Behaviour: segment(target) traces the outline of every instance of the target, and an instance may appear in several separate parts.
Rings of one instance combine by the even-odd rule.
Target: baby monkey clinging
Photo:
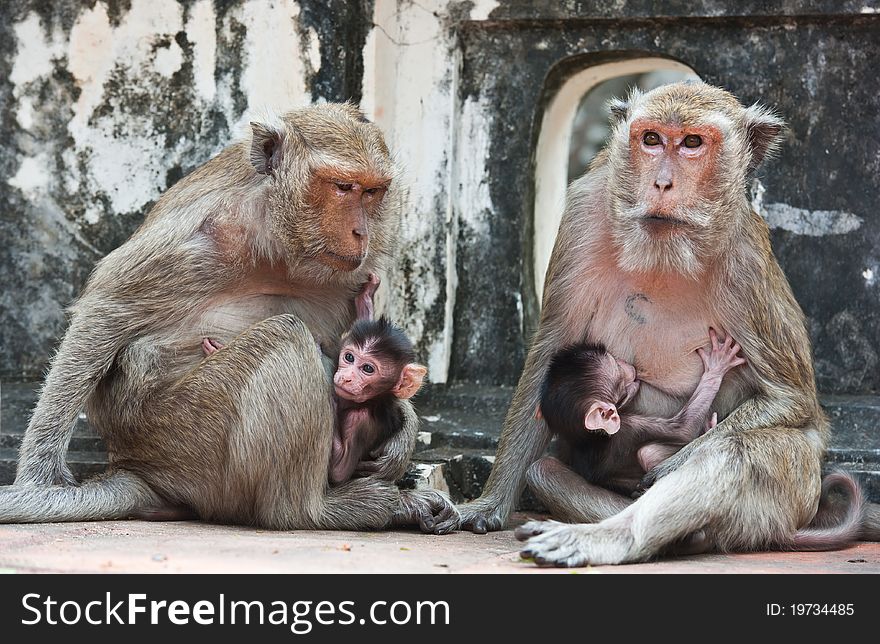
[[[376,274],[369,274],[366,283],[355,299],[356,321],[342,339],[333,381],[337,421],[334,429],[328,476],[331,484],[337,485],[349,480],[356,473],[386,478],[378,461],[387,452],[398,451],[389,447],[390,441],[402,431],[404,421],[396,401],[409,399],[419,391],[427,372],[426,367],[416,363],[415,349],[403,330],[384,317],[374,321],[374,295],[381,281]],[[210,355],[223,348],[222,344],[211,338],[204,338],[202,344],[205,355]],[[414,445],[406,444],[398,456],[402,461],[408,461]],[[395,468],[391,468],[391,479],[396,479]]]
[[[729,335],[722,343],[714,330],[710,329],[710,351],[697,350],[703,362],[704,371],[694,392],[681,411],[671,418],[644,417],[620,411],[637,394],[640,384],[634,366],[612,356],[601,344],[578,344],[562,350],[552,358],[543,386],[538,414],[543,417],[550,431],[562,438],[561,448],[570,450],[570,461],[574,470],[590,482],[628,494],[634,492],[645,473],[716,424],[717,416],[709,417],[710,408],[726,372],[746,362],[739,354],[740,347]]]

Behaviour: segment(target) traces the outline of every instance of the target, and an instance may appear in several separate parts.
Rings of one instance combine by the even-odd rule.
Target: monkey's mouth
[[[334,390],[336,395],[347,400],[357,401],[359,394],[356,394],[345,389],[341,386],[334,383]]]
[[[331,251],[325,250],[316,256],[316,260],[334,269],[346,272],[350,272],[359,268],[365,259],[365,256],[349,256],[337,254]]]
[[[669,215],[665,215],[658,213],[647,213],[642,219],[649,228],[659,228],[687,226],[687,222]]]

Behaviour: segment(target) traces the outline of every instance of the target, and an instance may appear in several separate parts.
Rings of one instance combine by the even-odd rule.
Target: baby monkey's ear
[[[584,423],[587,430],[603,430],[610,435],[616,433],[620,428],[620,418],[616,406],[610,403],[602,401],[598,401],[593,403],[585,416]]]
[[[392,390],[393,395],[400,399],[408,399],[415,395],[419,390],[427,373],[427,368],[421,364],[411,363],[404,366],[401,372],[398,382]]]

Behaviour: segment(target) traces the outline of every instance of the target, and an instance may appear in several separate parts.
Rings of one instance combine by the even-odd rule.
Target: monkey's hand
[[[381,282],[379,276],[374,273],[367,274],[367,281],[363,284],[361,292],[356,296],[355,303],[357,319],[362,320],[372,320],[374,316],[374,296]]]
[[[417,524],[424,533],[444,534],[449,533],[458,527],[460,520],[457,510],[446,495],[432,489],[420,489],[416,490],[401,490],[400,495],[400,506],[393,514],[391,522],[392,526],[406,526]]]
[[[385,441],[378,449],[371,451],[369,455],[371,460],[363,460],[358,463],[355,470],[354,476],[359,477],[369,476],[389,481],[394,481],[400,478],[405,474],[410,458],[410,449],[401,449],[392,441]]]
[[[497,531],[503,529],[511,511],[489,496],[485,496],[471,502],[458,506],[458,510],[461,516],[461,529],[471,531],[477,534],[484,534],[490,531]]]
[[[738,355],[740,350],[740,345],[734,341],[732,337],[728,335],[721,344],[715,330],[710,328],[711,351],[707,353],[703,348],[696,349],[704,364],[704,376],[722,378],[729,371],[735,367],[746,363],[745,359]]]
[[[704,434],[712,429],[717,425],[718,419],[716,412],[712,412],[706,422],[706,426],[705,427],[700,434],[700,435]]]

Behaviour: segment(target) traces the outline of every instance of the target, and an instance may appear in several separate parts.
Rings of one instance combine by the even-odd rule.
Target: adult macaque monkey
[[[558,500],[553,512],[581,525],[531,521],[516,531],[519,539],[528,539],[523,552],[541,564],[567,566],[643,561],[672,543],[702,531],[712,548],[734,550],[791,547],[795,532],[815,517],[820,497],[820,468],[829,426],[818,404],[805,319],[771,250],[767,225],[752,209],[745,189],[748,175],[778,143],[784,123],[761,106],[743,107],[729,92],[698,82],[665,86],[611,105],[614,127],[610,142],[583,177],[573,182],[546,278],[541,319],[507,418],[493,469],[482,498],[460,508],[464,525],[477,533],[502,528],[521,490],[527,468],[529,484]],[[702,371],[696,348],[706,345],[707,327],[738,340],[748,364],[723,382],[714,404],[720,423],[647,474],[654,484],[637,502],[586,482],[558,459],[539,458],[550,438],[546,426],[534,416],[548,361],[561,347],[583,341],[603,344],[611,354],[636,366],[643,383],[630,408],[636,414],[671,417],[693,392]]]
[[[328,104],[293,111],[272,123],[253,123],[251,141],[233,144],[165,192],[131,239],[100,261],[72,312],[71,324],[56,355],[22,445],[16,483],[0,491],[0,522],[39,522],[174,516],[181,509],[208,520],[283,529],[310,528],[369,529],[416,522],[427,532],[456,518],[450,502],[434,491],[399,491],[390,481],[362,477],[330,489],[327,473],[334,425],[331,384],[316,347],[315,338],[339,338],[354,319],[354,299],[369,276],[388,262],[400,219],[390,192],[395,171],[380,131],[352,105]],[[85,404],[90,421],[106,440],[110,461],[110,472],[77,487],[64,459],[74,419]],[[417,417],[407,401],[398,401],[406,434],[417,432]],[[226,349],[204,358],[201,338],[216,338]]]

